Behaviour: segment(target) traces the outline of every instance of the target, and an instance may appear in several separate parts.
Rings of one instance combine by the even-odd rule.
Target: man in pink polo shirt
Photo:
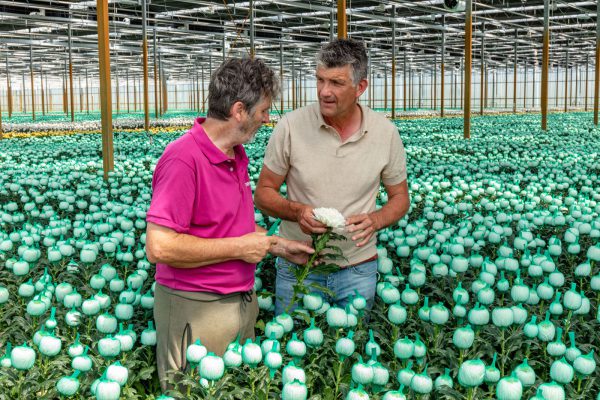
[[[255,224],[252,194],[247,170],[249,161],[242,145],[252,139],[260,126],[268,121],[271,101],[278,91],[278,82],[272,70],[260,59],[228,59],[213,73],[209,86],[207,118],[198,118],[191,130],[167,146],[156,167],[153,178],[153,197],[147,216],[147,254],[150,261],[156,264],[156,279],[154,317],[157,331],[157,356],[158,374],[164,391],[168,386],[167,372],[182,370],[187,366],[185,355],[188,346],[198,338],[209,351],[222,355],[228,344],[236,339],[254,338],[254,326],[258,312],[256,296],[253,291],[255,266],[268,252],[296,263],[303,263],[313,250],[304,242],[269,236]]]

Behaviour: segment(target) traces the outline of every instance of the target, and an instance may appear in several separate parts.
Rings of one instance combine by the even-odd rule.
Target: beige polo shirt
[[[319,104],[316,103],[285,114],[275,127],[266,149],[264,164],[273,172],[286,178],[288,199],[316,207],[327,207],[336,208],[347,218],[353,215],[372,212],[376,209],[376,198],[381,182],[387,185],[396,185],[407,179],[405,151],[397,128],[381,114],[373,111],[367,107],[361,106],[363,116],[360,129],[344,143],[335,129],[326,124],[320,112]],[[376,239],[375,234],[367,245],[358,248],[348,232],[343,231],[348,240],[336,243],[342,250],[348,261],[339,261],[342,266],[355,264],[376,255]],[[280,228],[280,236],[295,240],[310,240],[310,236],[303,233],[296,222],[282,221]]]

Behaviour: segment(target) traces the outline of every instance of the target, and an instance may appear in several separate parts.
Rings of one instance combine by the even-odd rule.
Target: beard
[[[240,136],[244,138],[244,142],[242,143],[247,143],[253,141],[255,138],[258,130],[262,124],[255,124],[251,121],[247,121],[241,125],[239,130]]]

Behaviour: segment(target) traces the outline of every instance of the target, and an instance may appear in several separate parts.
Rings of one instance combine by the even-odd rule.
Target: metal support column
[[[543,49],[542,70],[541,101],[542,123],[542,130],[547,131],[548,98],[548,82],[549,46],[550,39],[549,26],[549,0],[544,0],[544,26]]]
[[[63,77],[62,81],[63,85],[62,89],[63,95],[63,111],[67,116],[69,115],[68,104],[68,96],[67,69],[67,62],[68,61],[64,60],[64,66]]]
[[[25,85],[25,74],[23,71],[22,76],[22,81],[21,100],[21,111],[22,113],[26,113],[26,106],[27,108],[25,97],[26,86]]]
[[[579,98],[579,66],[580,65],[576,64],[574,70],[575,68],[575,82],[574,86],[575,96],[574,94],[575,100],[575,104],[576,108],[579,104],[578,100]]]
[[[454,108],[456,107],[455,97],[456,93],[456,80],[454,66],[451,70],[451,79],[450,86],[451,90],[450,97],[450,105],[453,109]]]
[[[137,82],[134,76],[133,83],[133,95],[134,99],[133,104],[133,111],[136,112],[137,112]]]
[[[532,67],[532,108],[535,108],[535,104],[536,96],[535,97],[536,91],[536,66],[535,63]]]
[[[284,78],[283,55],[283,38],[281,38],[279,45],[279,73],[280,85],[282,89],[283,87]],[[282,115],[284,111],[284,102],[283,89],[280,94],[280,107],[279,111]]]
[[[564,101],[564,112],[567,112],[568,108],[568,99],[569,79],[568,75],[569,69],[569,43],[567,43],[566,52],[565,74],[565,80]]]
[[[153,56],[154,78],[153,76],[154,82],[154,98],[155,118],[159,118],[159,111],[160,105],[159,107],[158,90],[158,80],[157,51],[156,28],[155,26],[153,29]]]
[[[471,85],[472,63],[472,0],[466,0],[465,25],[465,45],[464,54],[465,58],[464,89],[464,104],[465,104],[463,113],[464,117],[464,138],[469,140],[470,136],[471,98]]]
[[[421,108],[422,92],[422,71],[419,71],[418,78],[418,106],[419,110]]]
[[[149,127],[149,95],[148,72],[148,55],[147,32],[147,20],[146,22],[147,7],[146,0],[142,0],[142,50],[143,72],[143,90],[144,112],[144,129],[147,134]]]
[[[337,9],[338,33],[338,37],[343,39],[347,38],[347,27],[346,4],[346,0],[337,0]]]
[[[73,76],[72,53],[72,48],[71,46],[72,42],[72,38],[71,25],[69,22],[68,27],[68,46],[69,68],[69,74],[70,96],[70,104],[71,122],[74,122],[74,97]]]
[[[301,64],[299,69],[298,86],[298,101],[299,107],[302,107],[304,98],[303,97],[303,77],[302,64]]]
[[[437,109],[437,59],[437,55],[434,55],[434,59],[433,78],[433,83],[431,92],[433,100],[433,110]]]
[[[205,74],[204,65],[202,65],[201,70],[201,97],[202,95],[201,102],[201,108],[199,105],[198,110],[199,111],[201,110],[204,115],[206,111],[206,107],[205,86]],[[198,90],[198,79],[196,82],[196,86],[198,97],[200,94],[200,90]],[[210,76],[211,71],[209,68],[209,78]]]
[[[559,90],[559,67],[560,66],[556,65],[555,84],[555,108],[558,108]]]
[[[52,97],[51,91],[49,89],[47,73],[44,74],[45,90],[47,102],[46,108],[48,112],[51,112],[53,110]]]
[[[115,90],[116,98],[116,114],[118,115],[120,112],[120,81],[119,77],[120,75],[119,71],[118,52],[115,52],[115,60],[116,68],[115,72],[116,86]]]
[[[386,110],[387,110],[388,106],[388,82],[387,67],[384,66],[384,70],[383,68],[384,74],[384,100],[383,109]]]
[[[129,79],[128,69],[126,66],[126,99],[127,109],[127,113],[130,113],[130,98]]]
[[[480,115],[484,115],[484,108],[485,102],[484,97],[485,81],[484,77],[485,71],[485,53],[484,55],[485,47],[485,22],[482,23],[481,32],[482,37],[481,40],[480,65],[480,106]]]
[[[410,109],[414,108],[413,99],[413,80],[412,73],[413,69],[411,67],[408,71],[408,94],[409,102],[408,100],[409,107]]]
[[[504,109],[507,109],[508,107],[508,63],[505,67],[505,77],[504,86],[505,90],[504,95]]]
[[[368,68],[367,66],[367,78],[369,82],[368,87],[368,104],[370,108],[373,108],[373,84],[374,80],[373,77],[373,73],[371,59],[371,52],[369,48],[367,51]]]
[[[589,70],[589,54],[586,54],[586,61],[585,80],[585,91],[584,96],[585,94],[584,106],[584,110],[588,112],[588,88],[589,82],[588,78]]]
[[[30,37],[29,56],[30,71],[31,89],[32,112],[32,120],[34,121],[36,120],[35,111],[35,103],[34,82],[33,64],[32,60],[33,58],[32,55],[31,32],[31,28],[29,28]]]
[[[597,127],[598,123],[599,103],[600,81],[600,24],[596,23],[596,42],[595,65],[595,72],[594,95],[594,123]],[[597,3],[597,16],[600,15],[600,0]]]
[[[396,108],[396,48],[397,50],[396,41],[396,21],[395,23],[396,6],[392,4],[391,16],[392,14],[392,49],[391,72],[391,118],[395,120],[396,114],[395,115]]]
[[[403,106],[405,112],[407,109],[407,79],[407,58],[406,49],[404,50],[403,59]]]
[[[164,112],[163,88],[163,76],[162,71],[161,52],[159,48],[158,51],[158,92],[159,96],[158,97],[159,101],[158,108],[159,112],[159,116],[162,116]],[[159,41],[156,42],[159,44]]]
[[[445,90],[445,16],[442,16],[442,25],[444,29],[442,32],[441,60],[441,81],[440,102],[440,117],[444,117]]]
[[[527,109],[527,102],[526,104],[527,98],[527,89],[528,67],[527,60],[525,60],[525,64],[524,66],[525,70],[524,77],[523,96],[523,107],[526,112]]]
[[[513,113],[516,113],[517,93],[517,38],[518,32],[516,28],[515,31],[514,51],[513,70]]]
[[[86,93],[86,112],[88,115],[90,110],[89,103],[89,87],[88,74],[88,70],[86,67],[85,71],[85,75]]]
[[[223,32],[222,43],[222,61],[225,62],[227,56],[226,51],[226,41],[225,28]]]
[[[41,105],[42,115],[45,115],[46,113],[45,95],[44,84],[43,63],[40,63],[40,81]]]
[[[495,108],[495,104],[496,88],[496,71],[495,69],[491,71],[492,77],[492,91],[491,108]]]
[[[104,174],[104,179],[108,180],[108,173],[114,169],[114,156],[112,126],[111,94],[109,34],[108,13],[108,0],[97,0],[96,10],[97,14],[98,38],[99,66],[101,118],[102,122],[102,147]]]
[[[81,74],[79,74],[78,77],[78,82],[79,100],[79,105],[80,113],[83,113],[83,103],[84,105],[83,96],[83,92],[81,82]]]
[[[10,78],[10,74],[8,62],[8,46],[7,48],[7,52],[5,56],[6,73],[7,83],[7,98],[8,102],[7,106],[8,112],[8,117],[10,118],[12,117],[13,107],[12,87]]]
[[[464,84],[463,86],[464,80],[464,57],[462,57],[460,61],[460,75],[459,73],[460,79],[460,86],[459,84],[460,90],[460,108],[463,109],[464,97]]]
[[[254,2],[253,0],[249,0],[249,22],[250,28],[249,26],[250,33],[249,31],[250,41],[250,57],[253,58],[255,57],[255,46],[254,13]]]
[[[330,42],[334,40],[335,35],[334,28],[334,17],[335,11],[333,7],[330,13],[330,19],[329,34],[329,38]]]

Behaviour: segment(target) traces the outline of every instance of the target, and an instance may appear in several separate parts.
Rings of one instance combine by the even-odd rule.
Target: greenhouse
[[[600,86],[599,0],[93,0],[0,0],[0,399],[169,399],[398,400],[402,399],[597,400],[600,396],[600,133],[598,126]]]

